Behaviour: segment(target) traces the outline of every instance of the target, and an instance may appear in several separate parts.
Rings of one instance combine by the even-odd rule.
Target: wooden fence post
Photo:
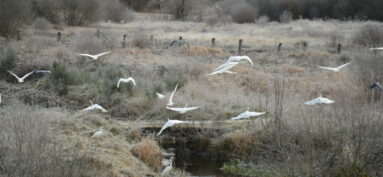
[[[308,47],[308,43],[305,41],[302,42],[303,50],[306,51]]]
[[[211,47],[215,47],[216,45],[216,39],[214,38],[212,38],[211,45]]]
[[[126,46],[126,37],[127,37],[125,33],[123,36],[123,38],[122,47],[125,48]]]
[[[100,30],[98,28],[96,32],[96,37],[99,38],[100,38]]]
[[[57,41],[60,42],[61,40],[61,32],[57,32]]]
[[[238,51],[238,55],[241,55],[242,53],[242,46],[243,40],[241,39],[239,40]]]
[[[279,43],[278,46],[278,53],[281,51],[282,43]]]

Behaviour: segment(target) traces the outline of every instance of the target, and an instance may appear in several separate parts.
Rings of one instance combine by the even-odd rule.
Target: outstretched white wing
[[[173,125],[169,119],[162,127],[161,130],[157,133],[157,137],[158,136],[167,128]]]
[[[122,78],[119,79],[117,84],[117,88],[119,88],[119,85],[120,87],[121,82],[127,83],[128,82],[132,82],[135,87],[136,85],[135,80],[131,77],[130,77],[126,79]]]
[[[127,82],[132,82],[135,87],[136,85],[136,84],[135,80],[131,77],[130,76],[127,80]]]
[[[167,166],[163,171],[161,174],[161,176],[167,175],[172,169],[172,166]]]
[[[168,104],[166,105],[170,106],[174,105],[173,101],[173,97],[176,91],[177,91],[178,85],[179,84],[177,84],[174,90],[171,94],[169,98]]]
[[[15,74],[10,71],[7,70],[7,71],[19,80],[21,79]]]
[[[88,57],[92,58],[96,58],[95,57],[94,55],[86,54],[79,54],[79,55]]]
[[[347,63],[338,67],[336,68],[339,70],[350,64],[351,63]]]
[[[25,75],[21,78],[23,80],[35,72],[36,71],[33,71]]]
[[[254,65],[251,59],[247,56],[231,56],[233,57],[229,57],[228,62],[233,62],[234,61],[238,62],[242,60],[246,60],[249,61],[252,66]]]
[[[235,73],[230,71],[229,70],[240,63],[236,62],[227,62],[229,63],[224,63],[226,64],[222,65],[218,68],[221,68],[217,70],[207,75],[207,76],[212,75],[223,73]]]
[[[96,58],[98,58],[104,55],[111,53],[111,51],[107,51],[109,52],[105,52],[95,55]]]
[[[318,67],[320,68],[329,70],[334,71],[336,71],[336,68],[327,67],[319,66]]]
[[[157,92],[156,91],[156,95],[157,95],[159,99],[164,99],[165,97],[165,95],[161,94]]]

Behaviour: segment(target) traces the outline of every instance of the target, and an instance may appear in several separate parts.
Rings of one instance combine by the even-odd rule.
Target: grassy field
[[[135,176],[158,175],[161,170],[161,150],[153,135],[142,136],[141,130],[122,126],[128,122],[147,121],[164,121],[168,118],[186,120],[227,120],[248,109],[268,113],[260,118],[268,120],[268,124],[259,129],[248,126],[227,129],[224,134],[212,140],[211,149],[226,161],[231,161],[222,168],[230,175],[239,176],[319,176],[377,176],[383,175],[383,139],[380,131],[383,126],[380,92],[367,89],[372,83],[381,79],[381,54],[372,52],[365,46],[357,45],[355,36],[364,25],[382,25],[378,22],[303,20],[298,20],[290,23],[244,24],[229,23],[212,26],[204,23],[169,21],[151,21],[142,14],[133,22],[125,24],[98,23],[88,27],[66,27],[44,31],[37,31],[30,27],[25,27],[22,41],[0,41],[1,51],[0,91],[2,98],[0,129],[5,143],[0,143],[0,148],[6,149],[9,154],[0,154],[0,159],[18,158],[16,154],[29,153],[36,143],[27,141],[28,148],[16,150],[23,138],[13,141],[11,137],[25,134],[37,139],[45,138],[54,141],[54,148],[49,141],[45,144],[55,157],[71,164],[76,159],[68,153],[78,153],[77,157],[84,155],[92,166],[85,167],[87,175],[92,176],[100,170],[107,176]],[[232,70],[237,74],[205,76],[231,56],[237,55],[238,39],[244,39],[242,55],[247,55],[254,61],[254,66],[242,62]],[[175,106],[200,106],[200,109],[181,116],[164,108],[168,100],[158,100],[155,93],[169,94],[178,83],[179,89],[174,97]],[[5,69],[21,75],[36,69],[50,69],[53,75],[34,75],[23,83],[18,83]],[[307,106],[303,103],[320,95],[336,101],[334,105],[320,106]],[[88,106],[90,100],[103,106],[109,113],[86,113],[78,111]],[[78,55],[78,53],[100,53],[109,50],[113,52],[96,62]],[[119,77],[133,77],[138,86],[126,84],[119,88],[115,88]],[[322,70],[316,66],[335,67],[348,62],[352,63],[339,73]],[[170,47],[171,42],[180,36],[190,43],[190,47]],[[101,126],[108,132],[96,140],[89,137]],[[23,165],[16,166],[0,166],[0,169],[17,169],[28,171]],[[36,163],[36,170],[30,172],[40,176],[39,169],[45,165]],[[122,47],[123,34],[127,34],[126,47]],[[68,176],[81,175],[74,168]],[[337,53],[337,44],[342,44],[342,53]],[[211,38],[216,38],[216,47],[211,46]],[[57,41],[57,31],[62,33],[61,41]],[[278,53],[277,46],[282,42],[282,49]],[[175,172],[180,176],[188,176],[182,172]],[[17,128],[26,124],[32,127]],[[64,149],[59,154],[56,147]],[[33,133],[36,128],[41,133]],[[52,173],[58,170],[51,167]],[[9,171],[8,176],[16,175]]]

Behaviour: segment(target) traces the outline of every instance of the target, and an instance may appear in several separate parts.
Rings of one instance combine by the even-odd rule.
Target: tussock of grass
[[[214,57],[226,57],[229,55],[221,49],[219,48],[215,48],[207,47],[195,46],[193,45],[189,47],[191,48],[183,48],[182,53],[189,56],[199,57],[197,56]]]
[[[8,47],[8,48],[1,50],[0,55],[0,77],[3,78],[8,78],[9,74],[7,71],[13,69],[16,65],[17,59],[18,61],[17,52],[14,48]]]
[[[159,169],[162,165],[162,157],[161,150],[157,142],[151,139],[143,139],[143,140],[132,148],[131,151],[134,156],[138,158],[151,167]]]
[[[251,134],[242,131],[238,131],[233,133],[228,134],[221,138],[213,142],[212,148],[212,152],[217,154],[214,156],[221,159],[236,159],[243,158],[248,155],[249,155],[251,151],[255,144],[254,140]]]

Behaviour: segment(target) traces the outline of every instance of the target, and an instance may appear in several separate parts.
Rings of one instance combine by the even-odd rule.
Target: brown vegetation
[[[155,140],[151,139],[143,139],[143,140],[132,148],[131,151],[133,155],[148,165],[153,168],[159,169],[162,165],[162,157],[161,150],[158,144]]]

